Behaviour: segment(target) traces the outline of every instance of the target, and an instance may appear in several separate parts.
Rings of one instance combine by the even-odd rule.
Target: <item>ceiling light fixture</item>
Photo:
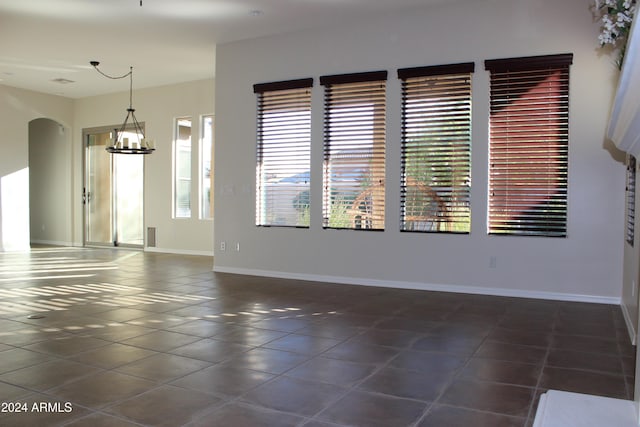
[[[90,64],[102,75],[110,79],[121,79],[129,77],[130,81],[129,96],[129,106],[127,109],[127,114],[123,123],[119,129],[114,129],[115,133],[110,145],[106,146],[106,151],[115,154],[150,154],[155,150],[154,141],[146,139],[142,128],[135,115],[135,110],[132,106],[132,86],[133,66],[128,73],[121,76],[110,76],[101,71],[98,67],[100,61],[90,61]],[[132,121],[133,133],[139,135],[137,140],[131,139],[124,136],[130,118]]]

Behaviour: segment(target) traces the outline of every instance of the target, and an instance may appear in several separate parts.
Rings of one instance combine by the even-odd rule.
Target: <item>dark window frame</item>
[[[386,196],[385,192],[386,172],[386,90],[387,70],[369,72],[322,76],[319,81],[324,87],[324,157],[323,180],[323,228],[376,231],[383,231],[385,227]]]
[[[471,178],[472,76],[476,66],[473,62],[398,69],[398,76],[402,85],[401,128],[401,194],[400,231],[406,232],[454,233],[469,234],[471,227],[471,211],[470,206]]]
[[[310,204],[311,104],[311,92],[313,85],[313,77],[293,80],[256,84],[252,87],[257,96],[256,145],[256,197],[255,224],[260,227],[283,227],[310,228]],[[295,116],[301,110],[300,118]]]
[[[557,237],[567,237],[569,145],[569,71],[573,54],[560,54],[518,58],[485,60],[485,67],[490,73],[490,112],[488,230],[489,234],[502,235]]]

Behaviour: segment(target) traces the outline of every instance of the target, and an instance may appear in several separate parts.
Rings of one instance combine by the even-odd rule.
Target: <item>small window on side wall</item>
[[[635,228],[635,204],[636,182],[636,158],[630,154],[627,159],[626,188],[626,240],[632,247],[634,246]]]
[[[184,117],[175,119],[174,158],[174,218],[191,218],[191,175],[192,121],[190,117]]]
[[[213,166],[214,140],[214,115],[205,115],[201,117],[200,146],[200,219],[213,219],[213,200],[214,178]]]

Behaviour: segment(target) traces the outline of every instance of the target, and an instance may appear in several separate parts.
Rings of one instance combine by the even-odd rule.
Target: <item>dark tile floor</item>
[[[103,249],[41,248],[26,254],[0,253],[0,425],[5,426],[245,426],[437,426],[532,426],[539,395],[549,388],[632,399],[636,348],[631,347],[619,307],[613,306],[352,286],[211,273],[212,258]]]

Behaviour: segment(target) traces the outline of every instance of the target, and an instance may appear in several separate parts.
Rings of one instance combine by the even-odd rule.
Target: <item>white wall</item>
[[[215,270],[356,283],[606,302],[619,302],[621,297],[623,245],[624,167],[605,146],[604,134],[615,83],[613,58],[601,55],[597,47],[598,29],[586,0],[486,0],[473,3],[440,5],[367,19],[347,27],[334,27],[226,44],[217,47],[216,114]],[[557,53],[574,53],[571,78],[568,238],[561,239],[488,236],[486,227],[487,191],[488,76],[482,60]],[[472,228],[470,236],[399,233],[399,188],[400,85],[395,72],[396,68],[464,62],[476,61],[473,83]],[[383,233],[321,229],[322,167],[322,91],[317,78],[321,75],[388,69],[387,228]],[[252,84],[314,76],[312,112],[311,229],[256,228],[255,223],[255,99]],[[489,257],[496,257],[496,268],[489,268]],[[217,250],[224,240],[227,251]],[[241,252],[233,250],[239,241]]]
[[[29,157],[28,153],[29,135],[29,121],[40,118],[49,118],[67,127],[73,126],[73,101],[69,99],[0,85],[0,148],[0,251],[25,250],[29,248],[30,239],[29,230]],[[58,189],[61,203],[68,199],[71,189],[62,187]],[[70,230],[66,230],[67,235],[59,238],[71,242]]]
[[[192,188],[192,219],[173,219],[172,214],[172,151],[174,118],[187,116],[191,116],[194,122],[192,141],[194,149],[192,156],[193,170],[197,171],[197,145],[199,138],[199,120],[201,115],[214,114],[214,81],[212,79],[168,86],[137,90],[133,91],[133,106],[138,120],[145,125],[146,138],[155,139],[156,151],[152,154],[145,156],[145,211],[144,215],[146,236],[146,227],[156,227],[156,247],[144,249],[157,251],[192,254],[213,254],[213,220],[198,220],[196,185]],[[83,159],[82,129],[114,125],[119,126],[125,118],[129,100],[128,92],[78,99],[75,104],[74,158]],[[75,216],[81,220],[74,222],[74,242],[78,245],[82,245],[82,206],[80,198],[75,198],[73,208]],[[74,193],[80,195],[82,191],[82,161],[74,162],[74,176],[78,177],[74,182]]]
[[[50,244],[67,246],[71,245],[71,218],[70,214],[72,182],[71,130],[55,121],[43,118],[33,120],[29,124],[29,199],[30,239],[31,243]]]
[[[0,122],[2,130],[0,141],[0,250],[27,250],[30,242],[29,163],[29,123],[39,118],[48,118],[62,125],[71,135],[63,135],[52,155],[40,156],[38,168],[49,166],[56,182],[55,193],[45,200],[42,193],[33,195],[38,201],[32,216],[39,230],[34,236],[35,240],[50,243],[83,245],[83,215],[81,199],[83,180],[83,152],[82,129],[120,124],[124,118],[128,104],[128,92],[75,100],[0,85]],[[134,106],[139,120],[144,121],[148,135],[155,139],[158,149],[147,159],[145,167],[145,224],[157,228],[157,250],[182,253],[213,254],[213,221],[194,219],[171,219],[173,117],[190,115],[197,121],[201,115],[214,113],[214,80],[207,80],[134,91]],[[34,140],[41,139],[42,131],[37,126],[32,129]],[[193,136],[194,146],[199,136],[197,126]],[[198,206],[195,193],[192,205]],[[195,169],[198,156],[193,156]],[[50,214],[42,215],[45,208]]]
[[[631,29],[627,43],[625,59],[620,75],[608,130],[608,134],[616,145],[637,158],[640,154],[637,142],[640,137],[640,103],[637,96],[640,86],[640,25],[636,19]],[[634,241],[632,245],[625,242],[624,247],[624,261],[622,307],[634,343],[638,334],[638,296],[640,273],[640,215],[636,215]],[[640,186],[636,184],[635,205],[635,213],[640,207]],[[636,401],[640,401],[640,377],[636,382]],[[636,161],[636,177],[640,172]]]

